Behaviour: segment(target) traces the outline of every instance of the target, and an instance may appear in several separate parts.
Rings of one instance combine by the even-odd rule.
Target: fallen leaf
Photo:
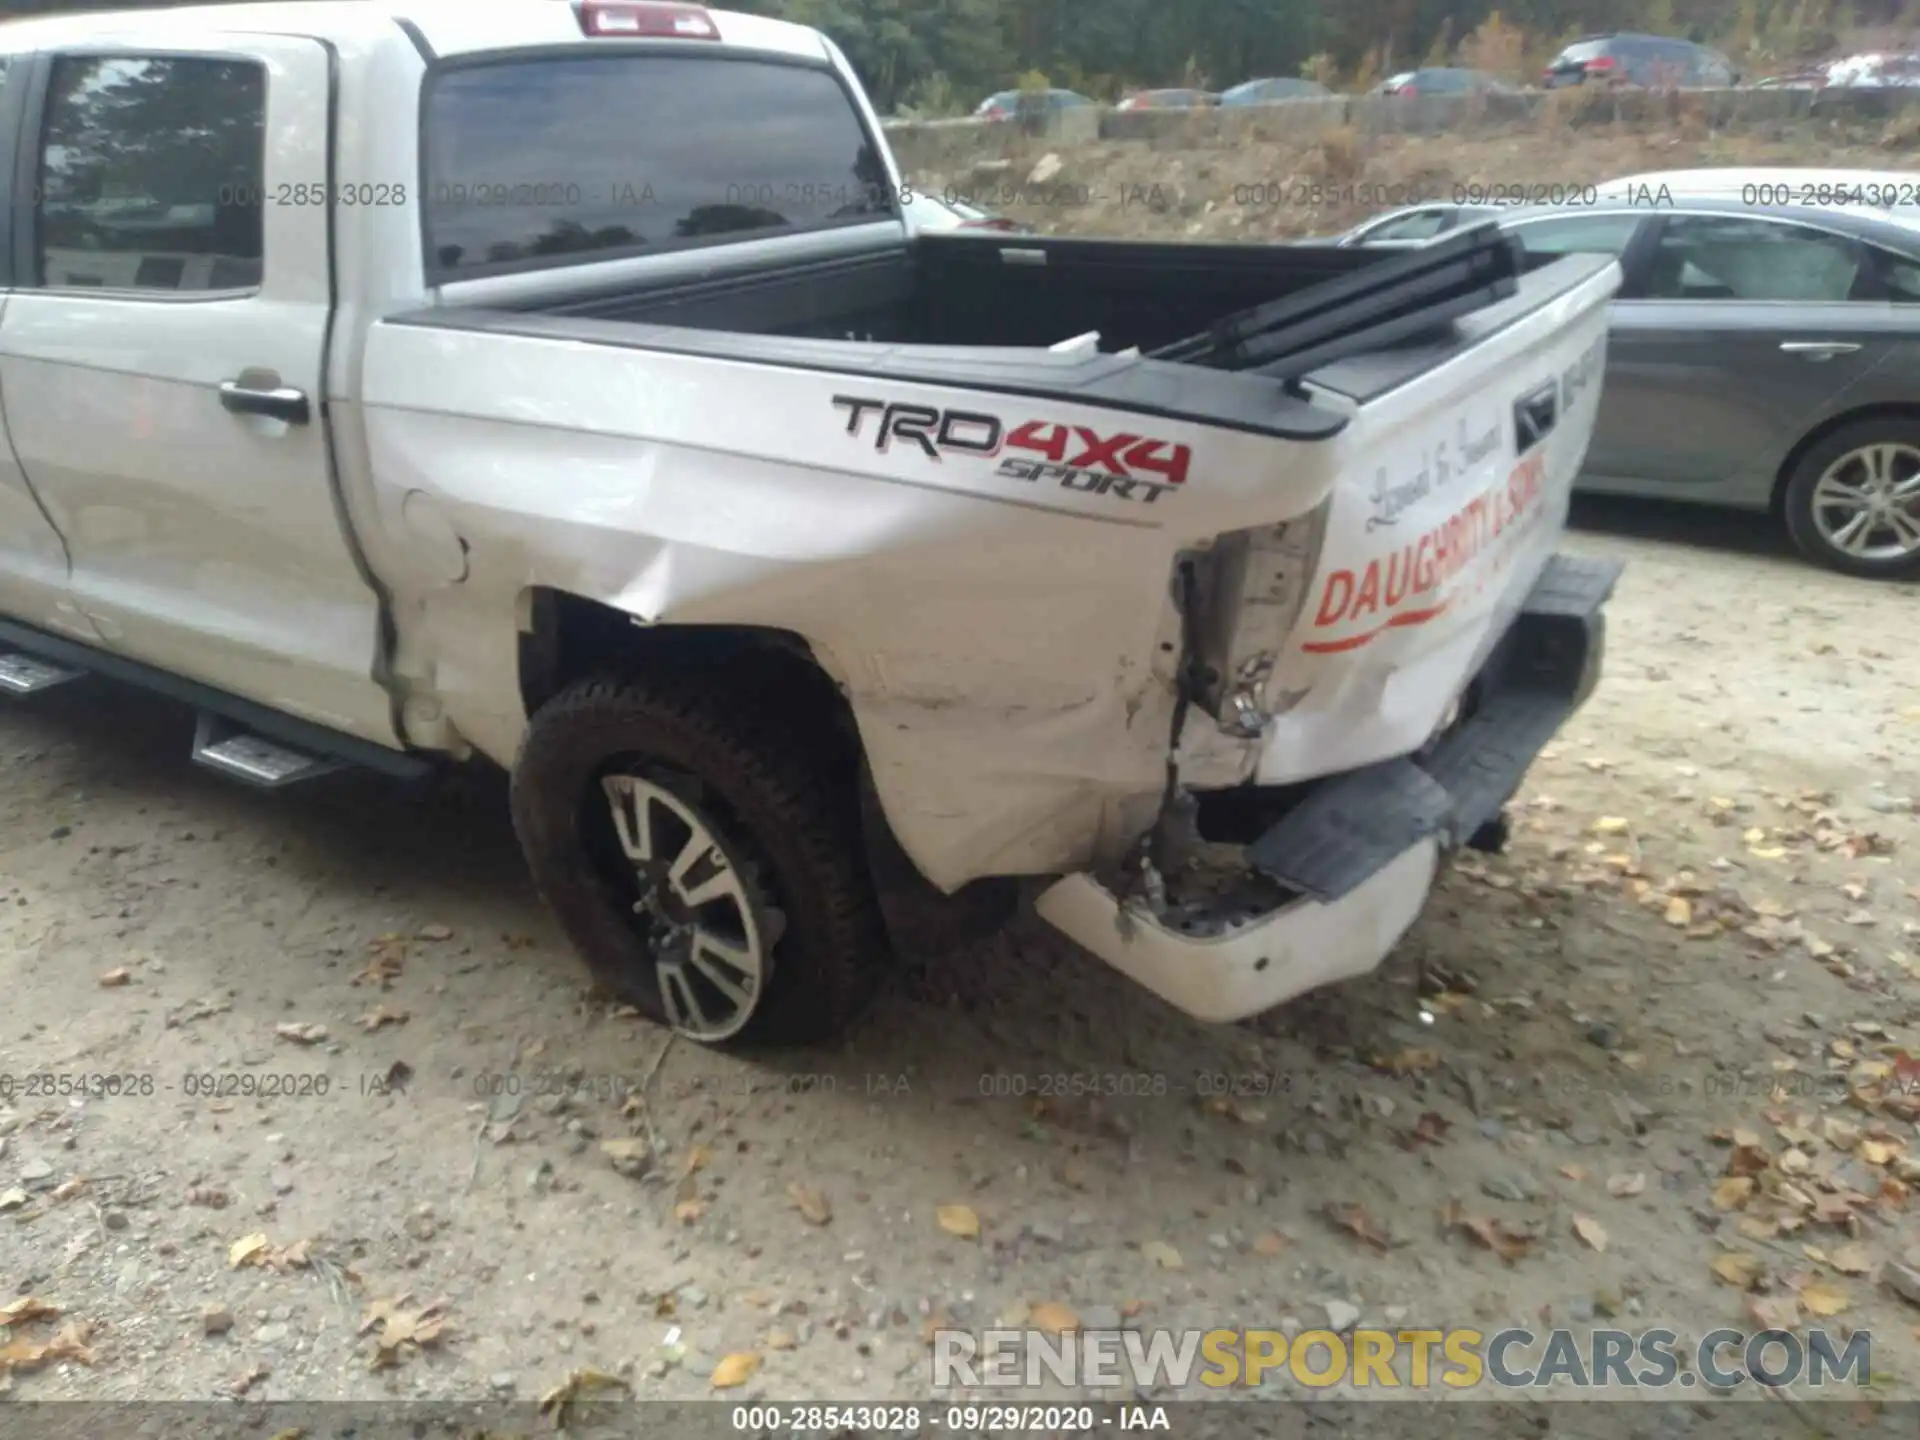
[[[1441,1057],[1435,1050],[1408,1046],[1376,1062],[1374,1067],[1396,1076],[1409,1076],[1421,1074],[1434,1069],[1440,1062]]]
[[[1591,827],[1592,833],[1599,835],[1614,835],[1628,833],[1631,828],[1629,820],[1623,817],[1605,816],[1594,821]]]
[[[65,1326],[48,1341],[42,1344],[18,1338],[0,1347],[0,1376],[14,1370],[32,1370],[49,1363],[71,1361],[91,1366],[96,1358],[88,1343],[93,1328],[85,1322],[74,1322]]]
[[[794,1206],[808,1223],[818,1226],[823,1226],[829,1223],[832,1217],[830,1204],[821,1192],[798,1182],[791,1182],[787,1188],[787,1193]]]
[[[0,1193],[0,1213],[22,1208],[30,1202],[30,1195],[25,1189],[18,1187],[11,1187]]]
[[[1714,1207],[1723,1211],[1737,1210],[1744,1207],[1753,1194],[1755,1183],[1751,1176],[1727,1176],[1717,1183],[1712,1196]]]
[[[1584,1167],[1578,1165],[1570,1164],[1559,1167],[1559,1173],[1565,1178],[1576,1183],[1585,1181],[1586,1173]]]
[[[382,1369],[397,1365],[407,1351],[436,1344],[447,1332],[444,1301],[408,1309],[411,1294],[403,1294],[395,1298],[374,1301],[369,1306],[359,1332],[363,1336],[373,1331],[375,1343],[371,1358],[371,1368]]]
[[[1528,1254],[1533,1243],[1530,1237],[1509,1233],[1498,1219],[1486,1217],[1463,1216],[1459,1224],[1485,1247],[1511,1264]]]
[[[391,1009],[382,1004],[361,1017],[358,1022],[361,1028],[369,1033],[386,1026],[404,1024],[411,1018],[408,1012]]]
[[[1791,1331],[1798,1329],[1801,1319],[1799,1303],[1790,1296],[1772,1297],[1748,1296],[1745,1303],[1746,1317],[1752,1322],[1756,1331],[1776,1330]]]
[[[704,1211],[704,1204],[696,1198],[679,1201],[674,1208],[674,1216],[681,1224],[690,1225],[700,1218]]]
[[[1265,1232],[1253,1242],[1252,1248],[1255,1253],[1267,1257],[1279,1256],[1288,1248],[1288,1240],[1275,1232]]]
[[[425,941],[434,942],[446,941],[453,938],[454,932],[452,928],[442,923],[429,923],[421,927],[417,932],[418,938]]]
[[[692,1175],[704,1169],[711,1163],[712,1155],[710,1148],[704,1145],[695,1145],[688,1153],[683,1162],[682,1176]]]
[[[791,1331],[778,1326],[768,1331],[764,1341],[767,1348],[777,1351],[790,1351],[797,1347],[797,1336]]]
[[[229,1266],[236,1269],[249,1264],[261,1263],[269,1249],[269,1238],[263,1233],[253,1233],[230,1244],[228,1254]]]
[[[1781,1227],[1778,1221],[1770,1218],[1753,1216],[1743,1216],[1738,1222],[1736,1227],[1740,1234],[1750,1239],[1763,1240],[1770,1240],[1779,1233]]]
[[[320,1024],[287,1022],[275,1025],[275,1034],[280,1038],[303,1045],[311,1045],[320,1043],[326,1040],[328,1033],[326,1027]]]
[[[23,1296],[0,1307],[0,1327],[19,1325],[42,1319],[55,1317],[62,1313],[60,1307],[51,1305],[31,1296]]]
[[[1458,1201],[1450,1201],[1442,1212],[1441,1219],[1443,1227],[1463,1229],[1482,1245],[1511,1263],[1525,1256],[1533,1243],[1532,1237],[1507,1231],[1497,1219],[1468,1214]]]
[[[362,969],[350,978],[350,984],[357,986],[365,984],[387,989],[402,973],[404,958],[403,943],[396,937],[385,937],[372,943],[370,955]]]
[[[979,1217],[971,1207],[961,1204],[937,1206],[936,1217],[940,1229],[950,1235],[965,1239],[978,1239],[981,1229]]]
[[[98,984],[104,988],[115,988],[129,985],[132,977],[129,970],[124,967],[118,967],[103,973],[99,978]]]
[[[629,1382],[617,1376],[589,1368],[575,1369],[559,1384],[541,1395],[538,1406],[539,1413],[549,1418],[557,1431],[568,1430],[576,1403],[582,1398],[596,1393],[613,1390],[632,1391]]]
[[[715,1367],[710,1377],[710,1385],[716,1389],[737,1388],[753,1376],[762,1363],[762,1357],[756,1352],[733,1352],[723,1357]]]
[[[85,1177],[72,1177],[59,1184],[51,1193],[51,1197],[54,1201],[63,1203],[76,1197],[85,1191],[87,1183]]]
[[[1609,1194],[1615,1198],[1628,1198],[1640,1195],[1645,1191],[1647,1184],[1647,1176],[1641,1172],[1615,1174],[1608,1179],[1607,1186]]]
[[[1341,1205],[1337,1202],[1327,1202],[1324,1213],[1333,1224],[1345,1230],[1381,1254],[1393,1249],[1394,1243],[1390,1237],[1360,1204]]]
[[[1713,1260],[1711,1267],[1716,1275],[1724,1282],[1742,1289],[1753,1289],[1764,1271],[1760,1258],[1747,1253],[1734,1251],[1721,1254]]]
[[[1036,1328],[1046,1333],[1056,1335],[1077,1332],[1082,1325],[1078,1314],[1065,1304],[1054,1302],[1041,1302],[1033,1306],[1030,1315],[1030,1323]]]
[[[1141,1247],[1142,1255],[1159,1268],[1169,1270],[1179,1270],[1183,1268],[1184,1262],[1178,1250],[1164,1241],[1154,1240],[1143,1243]]]
[[[1575,1234],[1596,1252],[1603,1252],[1607,1249],[1608,1237],[1603,1226],[1592,1218],[1582,1215],[1574,1215],[1572,1222],[1572,1227]]]
[[[1834,1268],[1845,1274],[1857,1276],[1868,1274],[1874,1267],[1874,1262],[1864,1246],[1857,1244],[1847,1244],[1835,1250],[1829,1259]]]
[[[1860,1159],[1871,1165],[1878,1166],[1888,1166],[1899,1154],[1899,1147],[1885,1142],[1870,1140],[1862,1140],[1857,1152]]]
[[[269,1250],[263,1261],[268,1267],[280,1272],[290,1269],[305,1269],[311,1265],[311,1241],[304,1239],[285,1247]]]
[[[1823,1318],[1842,1313],[1850,1307],[1850,1301],[1845,1291],[1836,1285],[1819,1278],[1813,1278],[1799,1288],[1799,1300],[1812,1316]]]
[[[1671,926],[1684,929],[1693,923],[1693,907],[1685,897],[1673,896],[1667,903],[1664,913],[1665,922]]]

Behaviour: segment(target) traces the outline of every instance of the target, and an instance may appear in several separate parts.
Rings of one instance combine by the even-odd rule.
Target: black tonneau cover
[[[1205,332],[1151,351],[1149,358],[1258,374],[1290,382],[1342,358],[1379,351],[1439,332],[1462,316],[1515,295],[1525,267],[1524,251],[1495,222],[1485,222],[1421,247],[1394,254],[1290,296],[1222,318]]]

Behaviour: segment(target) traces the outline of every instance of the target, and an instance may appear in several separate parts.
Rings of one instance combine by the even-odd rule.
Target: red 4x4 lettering
[[[1113,475],[1127,478],[1152,476],[1167,484],[1183,484],[1187,478],[1192,453],[1187,445],[1124,433],[1104,437],[1087,427],[1032,421],[1015,428],[1006,438],[1005,446],[1037,452],[1054,464],[1064,464],[1076,469],[1100,468]],[[1069,445],[1077,445],[1077,452],[1069,458]]]

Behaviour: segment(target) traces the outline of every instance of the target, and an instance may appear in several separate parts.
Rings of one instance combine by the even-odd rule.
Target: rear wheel
[[[1828,568],[1864,578],[1907,579],[1920,576],[1920,422],[1890,419],[1861,421],[1843,427],[1810,448],[1795,465],[1784,491],[1784,518],[1791,538],[1806,557]]]
[[[657,1022],[709,1045],[805,1044],[828,1039],[848,1025],[875,990],[888,950],[861,843],[857,788],[841,783],[849,767],[797,738],[793,726],[774,732],[722,684],[703,674],[698,684],[590,680],[564,690],[535,715],[514,768],[512,818],[537,886],[604,988]]]

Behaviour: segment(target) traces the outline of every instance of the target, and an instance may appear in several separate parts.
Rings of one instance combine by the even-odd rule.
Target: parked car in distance
[[[1123,110],[1154,109],[1191,109],[1212,107],[1221,101],[1218,93],[1192,88],[1164,88],[1139,91],[1125,97],[1116,108]]]
[[[1380,83],[1372,93],[1391,96],[1416,96],[1497,92],[1505,92],[1513,89],[1490,74],[1475,70],[1447,67],[1429,67],[1397,74]]]
[[[1837,88],[1908,88],[1920,86],[1920,55],[1892,53],[1870,53],[1848,57],[1830,63],[1824,70],[1824,86]]]
[[[1738,84],[1739,72],[1729,59],[1719,52],[1687,40],[1626,32],[1587,36],[1565,47],[1546,67],[1542,81],[1549,90],[1588,83],[1619,84],[1644,87],[1718,87]]]
[[[903,217],[911,230],[920,233],[975,229],[1006,233],[1032,233],[1032,227],[1008,217],[995,214],[955,199],[915,190],[902,206]]]
[[[1261,105],[1301,99],[1325,98],[1334,94],[1328,87],[1318,82],[1300,78],[1284,77],[1271,77],[1246,80],[1221,92],[1218,103],[1223,106]]]
[[[1088,96],[1070,90],[1054,88],[1041,91],[1008,90],[988,95],[974,111],[976,118],[1002,120],[1012,119],[1017,116],[1038,114],[1095,104]]]
[[[1608,356],[1596,430],[1576,490],[1689,501],[1775,513],[1802,554],[1828,568],[1865,578],[1920,578],[1920,278],[1920,225],[1853,207],[1820,209],[1694,196],[1656,207],[1615,198],[1576,207],[1531,207],[1504,211],[1496,220],[1539,260],[1571,253],[1606,253],[1620,260],[1624,281],[1611,307]]]
[[[1827,69],[1823,67],[1811,67],[1797,70],[1763,78],[1750,83],[1750,89],[1820,89],[1827,84]]]

